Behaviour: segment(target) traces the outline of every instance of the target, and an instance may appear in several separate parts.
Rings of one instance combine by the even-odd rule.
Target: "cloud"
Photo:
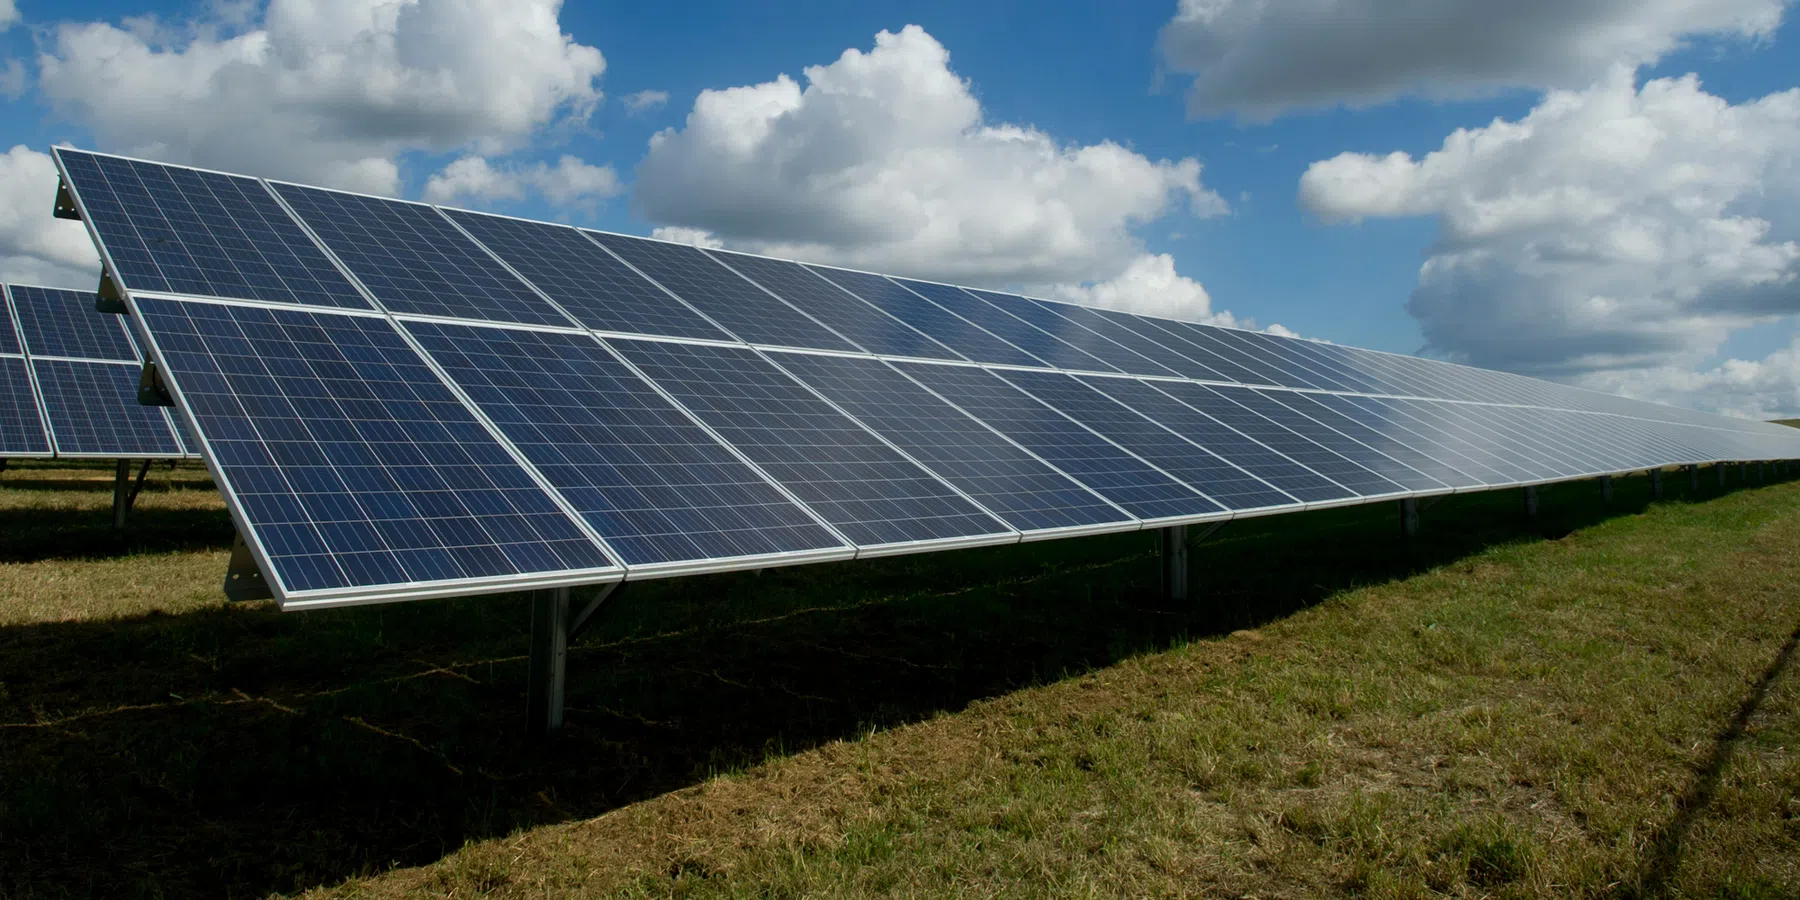
[[[1143,254],[1134,259],[1123,272],[1112,278],[1097,282],[1047,286],[1042,292],[1054,298],[1094,306],[1163,316],[1220,325],[1236,326],[1239,322],[1229,313],[1213,314],[1211,306],[1211,298],[1200,283],[1177,273],[1173,258],[1167,254]]]
[[[1627,383],[1633,370],[1690,369],[1712,354],[1732,331],[1800,311],[1800,88],[1735,105],[1705,92],[1695,76],[1651,81],[1638,88],[1630,69],[1621,66],[1584,91],[1552,91],[1525,118],[1455,132],[1425,157],[1347,153],[1311,165],[1300,180],[1300,203],[1328,221],[1352,222],[1367,217],[1434,216],[1440,229],[1406,308],[1420,322],[1430,347],[1468,363],[1594,383]]]
[[[59,178],[49,155],[18,144],[0,156],[0,281],[92,290],[97,283],[100,266],[98,255],[81,222],[53,218],[52,213]]]
[[[39,59],[41,91],[57,112],[84,125],[104,147],[161,159],[390,194],[399,190],[398,154],[410,150],[504,153],[555,121],[582,121],[602,96],[597,83],[606,65],[599,50],[573,41],[559,26],[560,0],[271,0],[254,27],[232,21],[252,15],[244,4],[219,3],[216,20],[174,31],[153,20],[131,20],[122,27],[100,22],[62,24],[52,33]]]
[[[1155,266],[1170,265],[1164,286],[1186,292],[1184,302],[1146,297],[1147,304],[1205,301],[1197,282],[1175,276],[1167,257],[1147,257],[1131,228],[1180,210],[1204,218],[1228,212],[1225,201],[1201,183],[1201,165],[1196,159],[1154,161],[1117,144],[1065,145],[1033,127],[987,122],[969,84],[950,69],[948,51],[920,27],[909,26],[897,33],[881,32],[872,51],[847,50],[833,63],[804,69],[804,85],[783,74],[770,82],[701,92],[682,126],[657,133],[636,171],[635,199],[651,220],[686,229],[680,233],[768,254],[980,285],[1090,283],[1090,295],[1124,303],[1128,284],[1142,284]]]
[[[669,99],[668,91],[656,90],[643,90],[628,95],[623,98],[623,103],[628,113],[635,115],[644,113],[664,106]]]
[[[679,226],[664,226],[653,229],[652,237],[656,239],[714,249],[724,248],[724,243],[715,236],[705,230]]]
[[[1189,112],[1197,117],[1233,113],[1263,121],[1288,110],[1375,105],[1406,95],[1464,99],[1511,88],[1576,88],[1592,82],[1615,64],[1637,65],[1655,62],[1694,37],[1766,38],[1774,33],[1790,0],[1290,0],[1181,0],[1177,16],[1164,27],[1159,43],[1165,66],[1195,76],[1188,98]]]
[[[21,16],[16,6],[15,0],[0,0],[0,30],[9,29],[21,20]]]
[[[1800,418],[1800,340],[1759,360],[1729,359],[1716,366],[1698,371],[1672,366],[1614,372],[1598,372],[1581,379],[1585,386],[1631,397],[1707,409],[1751,419]]]
[[[571,155],[563,155],[555,166],[541,162],[531,165],[503,164],[497,167],[484,157],[470,156],[457,159],[429,178],[424,191],[424,200],[435,203],[451,204],[464,199],[484,201],[523,199],[528,192],[535,192],[559,208],[606,199],[622,192],[623,187],[612,167],[591,165]]]

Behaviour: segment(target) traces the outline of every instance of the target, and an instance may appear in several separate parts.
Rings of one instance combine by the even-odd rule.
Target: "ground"
[[[266,603],[226,604],[220,592],[232,528],[201,468],[156,469],[124,533],[110,530],[110,467],[18,462],[0,476],[0,896],[964,896],[1571,896],[1789,897],[1800,894],[1800,680],[1789,666],[1800,631],[1800,483],[1666,479],[1671,496],[1652,504],[1646,478],[1623,479],[1609,505],[1590,481],[1551,487],[1529,521],[1516,491],[1451,497],[1426,509],[1419,538],[1402,541],[1393,504],[1234,523],[1194,548],[1195,598],[1181,607],[1157,601],[1154,540],[1139,534],[631,585],[571,651],[569,728],[548,744],[522,736],[526,602],[507,596],[283,615]]]

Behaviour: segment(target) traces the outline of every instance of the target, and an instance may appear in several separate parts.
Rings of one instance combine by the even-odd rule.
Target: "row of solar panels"
[[[1103,532],[1560,480],[1673,464],[1800,457],[1800,435],[1778,428],[1640,404],[1506,375],[1413,359],[670,244],[60,150],[69,207],[88,223],[179,407],[194,426],[240,528],[283,605],[323,605],[597,582]]]
[[[184,426],[165,409],[138,403],[142,356],[122,317],[95,314],[93,294],[21,285],[0,285],[0,442],[0,458],[77,457],[160,459],[185,458],[197,455]]]
[[[1097,373],[1186,378],[1210,382],[1528,405],[1623,414],[1766,433],[1767,425],[1712,417],[1503,373],[1259,333],[683,245],[57,148],[58,164],[80,190],[82,205],[114,274],[128,290],[364,310],[377,308],[344,274],[346,270],[391,313],[515,324],[577,326],[605,334],[641,335]]]

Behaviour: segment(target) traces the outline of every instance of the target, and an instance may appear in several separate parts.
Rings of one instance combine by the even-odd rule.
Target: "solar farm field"
[[[1452,496],[1428,508],[1418,538],[1401,541],[1392,503],[1238,521],[1193,548],[1194,599],[1178,607],[1159,600],[1156,535],[1137,533],[630,584],[571,650],[567,728],[547,742],[524,735],[526,601],[503,596],[282,614],[269,602],[226,604],[219,591],[233,530],[221,500],[198,464],[154,465],[124,533],[110,529],[111,464],[17,460],[0,475],[0,896],[571,896],[1792,896],[1799,892],[1800,678],[1789,664],[1800,635],[1800,483],[1718,483],[1703,469],[1698,490],[1671,472],[1666,499],[1652,504],[1647,478],[1620,479],[1607,505],[1591,480],[1542,487],[1539,517],[1525,519],[1516,490]]]

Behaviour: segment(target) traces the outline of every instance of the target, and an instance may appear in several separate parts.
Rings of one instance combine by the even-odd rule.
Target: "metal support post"
[[[1747,483],[1747,463],[1741,461],[1737,464],[1738,470],[1739,484],[1742,485]]]
[[[562,588],[533,592],[532,597],[532,615],[528,681],[528,728],[532,735],[547,736],[562,728],[566,690],[567,650],[570,643],[585,629],[608,599],[616,595],[621,582],[614,582],[600,588],[594,597],[580,610],[571,610],[571,588]]]
[[[1529,518],[1535,518],[1538,513],[1538,494],[1536,486],[1527,486],[1523,488],[1525,515]]]
[[[1408,498],[1399,501],[1400,509],[1401,531],[1403,537],[1410,538],[1417,535],[1420,523],[1418,503],[1416,499]]]
[[[528,729],[534,735],[548,735],[562,727],[566,681],[570,594],[568,587],[533,592],[528,682]]]
[[[1663,499],[1663,472],[1661,468],[1656,468],[1649,471],[1652,496],[1652,500],[1659,500]]]
[[[130,476],[130,459],[120,459],[117,463],[115,478],[113,512],[113,526],[115,530],[122,530],[125,526],[127,514],[133,506],[153,461],[145,459],[133,483]]]
[[[1723,490],[1727,484],[1727,465],[1724,463],[1718,463],[1714,465],[1717,472],[1718,487]]]
[[[1189,597],[1188,548],[1187,527],[1182,524],[1161,529],[1162,586],[1164,598],[1172,602],[1186,602]]]
[[[1757,471],[1757,483],[1761,485],[1766,483],[1767,469],[1767,463],[1759,461]]]
[[[1699,488],[1698,465],[1688,465],[1684,467],[1689,477],[1689,488],[1690,492],[1697,492]]]
[[[1613,482],[1611,476],[1607,475],[1599,477],[1602,502],[1610,502],[1613,497]]]

